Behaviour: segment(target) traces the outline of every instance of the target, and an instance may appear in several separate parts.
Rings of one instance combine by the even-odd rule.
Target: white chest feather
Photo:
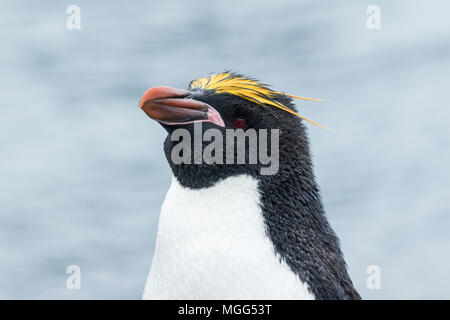
[[[272,243],[267,236],[260,207],[256,179],[243,175],[226,179],[207,189],[195,190],[182,187],[174,177],[162,207],[158,230],[155,252],[151,268],[144,291],[143,299],[315,299],[306,286],[275,253]]]

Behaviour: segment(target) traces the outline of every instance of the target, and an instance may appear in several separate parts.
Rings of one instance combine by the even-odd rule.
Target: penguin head
[[[192,188],[202,188],[211,186],[218,181],[234,175],[245,174],[258,178],[268,163],[263,163],[258,156],[261,138],[267,141],[265,152],[276,161],[283,161],[282,156],[294,152],[301,152],[303,145],[307,144],[306,134],[301,119],[317,124],[297,114],[292,99],[317,100],[294,96],[272,90],[267,86],[251,78],[227,71],[191,81],[187,90],[165,87],[155,87],[148,90],[142,97],[139,104],[142,110],[151,118],[161,124],[168,134],[164,143],[165,154],[174,175],[182,185]],[[226,137],[233,132],[241,134],[246,138],[241,140],[241,146],[233,145],[240,140]],[[215,156],[214,161],[203,159],[206,154]],[[243,150],[244,152],[244,161],[238,159]],[[256,158],[256,162],[251,160],[252,153]],[[211,153],[212,143],[216,146]],[[256,140],[250,139],[256,134]],[[185,144],[180,148],[180,141]],[[177,158],[183,157],[181,163]],[[281,165],[289,164],[284,161]]]

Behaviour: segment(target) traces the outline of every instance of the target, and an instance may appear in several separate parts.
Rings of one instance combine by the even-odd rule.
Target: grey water
[[[339,236],[352,279],[364,299],[450,298],[450,172],[449,123],[450,30],[448,1],[365,1],[358,0],[248,1],[184,1],[98,2],[79,0],[75,1],[1,1],[0,7],[0,298],[13,299],[135,299],[140,298],[151,262],[160,207],[169,185],[171,174],[162,152],[163,130],[137,107],[143,91],[158,84],[186,88],[189,81],[212,72],[230,69],[258,78],[278,90],[301,96],[324,98],[328,101],[296,103],[301,114],[333,129],[334,133],[307,124],[317,177],[329,219]],[[77,4],[81,10],[81,30],[70,30],[66,28],[67,6]],[[368,30],[366,8],[374,3],[381,8],[381,30]],[[66,285],[68,265],[78,265],[81,269],[81,290],[69,290]],[[381,289],[369,289],[367,268],[376,264],[381,270]]]

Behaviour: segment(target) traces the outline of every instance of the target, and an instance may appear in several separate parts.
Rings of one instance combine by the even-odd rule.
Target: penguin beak
[[[189,91],[163,86],[158,86],[150,89],[144,93],[139,103],[140,108],[151,118],[161,123],[168,125],[176,125],[193,123],[198,122],[210,122],[225,128],[224,122],[218,111],[206,103],[189,98]]]

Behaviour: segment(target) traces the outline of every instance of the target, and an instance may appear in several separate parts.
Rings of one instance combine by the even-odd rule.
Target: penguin
[[[153,259],[143,294],[143,299],[263,299],[336,300],[361,299],[350,279],[337,236],[328,222],[313,171],[308,139],[304,121],[315,123],[297,113],[293,99],[313,100],[276,91],[255,79],[228,70],[191,81],[187,90],[161,86],[152,88],[143,95],[139,103],[140,108],[167,131],[163,149],[172,173],[171,184],[161,208]],[[194,135],[200,124],[202,133],[212,129],[225,135],[231,130],[278,130],[278,168],[275,174],[262,174],[262,163],[225,163],[221,161],[210,163],[187,161],[180,163],[173,160],[173,152],[179,142],[173,135],[180,128]],[[186,159],[194,158],[196,153],[184,150]],[[202,150],[207,149],[208,142],[200,142]],[[230,148],[223,138],[223,149]],[[194,149],[193,138],[189,145]]]

